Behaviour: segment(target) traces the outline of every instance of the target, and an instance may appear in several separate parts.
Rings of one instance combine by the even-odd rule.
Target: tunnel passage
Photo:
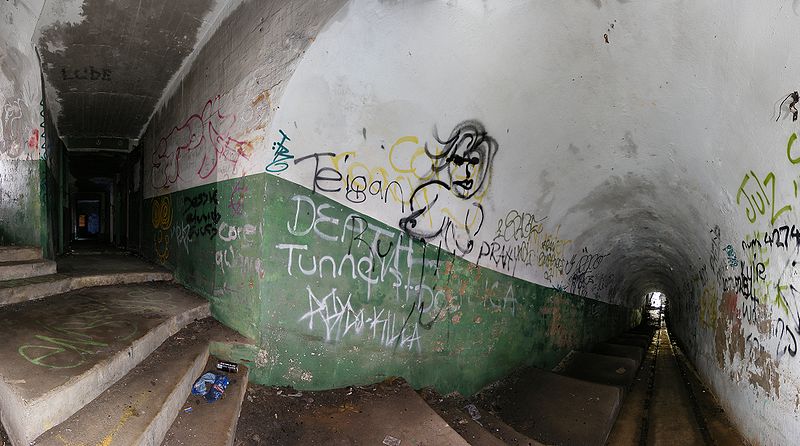
[[[774,1],[758,5],[713,1],[692,5],[594,0],[553,4],[457,2],[283,1],[269,3],[231,1],[171,3],[19,0],[2,4],[0,79],[0,243],[42,246],[48,256],[66,251],[74,239],[89,238],[125,246],[173,270],[178,281],[208,298],[215,318],[259,342],[251,377],[257,381],[317,389],[367,382],[392,374],[405,376],[413,384],[471,393],[523,364],[551,368],[565,353],[612,337],[640,320],[648,292],[661,291],[668,297],[671,332],[744,434],[755,443],[778,444],[796,437],[797,339],[800,329],[795,268],[800,236],[797,228],[796,65],[791,37],[797,8]]]

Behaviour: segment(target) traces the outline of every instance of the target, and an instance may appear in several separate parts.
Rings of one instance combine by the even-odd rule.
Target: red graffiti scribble
[[[236,121],[236,115],[224,115],[220,101],[221,97],[218,95],[206,102],[201,112],[192,114],[179,126],[175,127],[165,136],[161,138],[153,154],[152,173],[152,184],[155,189],[164,189],[180,180],[187,181],[194,175],[202,179],[208,178],[217,171],[220,159],[230,162],[234,170],[241,157],[248,158],[248,154],[244,149],[248,142],[236,140],[230,133]]]
[[[31,151],[36,151],[38,147],[39,143],[39,130],[35,128],[31,130],[31,134],[28,140],[28,149]]]

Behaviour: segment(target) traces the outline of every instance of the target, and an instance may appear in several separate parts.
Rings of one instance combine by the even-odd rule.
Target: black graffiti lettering
[[[351,179],[348,174],[346,182],[346,198],[350,201],[356,203],[361,203],[367,200],[367,195],[365,192],[368,188],[366,177],[362,175],[356,176]]]
[[[460,200],[466,201],[480,195],[490,183],[493,159],[497,151],[497,142],[489,136],[480,122],[470,120],[458,124],[447,139],[442,139],[435,133],[434,137],[443,146],[439,152],[431,152],[426,143],[425,152],[431,162],[431,172],[434,178],[424,182],[415,188],[409,200],[410,214],[400,218],[399,227],[414,239],[425,241],[443,236],[446,249],[454,248],[465,254],[471,252],[474,247],[474,237],[481,229],[484,218],[484,213],[479,200],[471,201],[472,205],[478,208],[480,216],[471,215],[469,209],[454,222],[452,214],[443,212],[435,205],[441,195],[451,195]],[[418,195],[427,198],[434,196],[423,205],[421,200],[417,199]]]
[[[217,206],[219,202],[217,189],[206,192],[202,192],[190,197],[184,197],[183,204],[184,205],[183,214],[184,223],[188,225],[187,236],[188,241],[194,240],[196,237],[207,236],[212,239],[218,235],[218,228],[222,217],[218,210]]]
[[[320,156],[334,157],[336,154],[332,152],[321,152],[294,159],[294,164],[296,165],[306,160],[313,158],[315,163],[314,177],[312,183],[312,191],[316,193],[317,189],[327,192],[337,192],[342,189],[340,187],[328,189],[321,187],[319,183],[322,181],[333,181],[334,178],[339,178],[334,181],[341,181],[342,177],[341,173],[334,169],[326,167],[320,168]],[[336,177],[324,177],[319,174],[324,171],[331,171],[335,173]]]
[[[355,228],[356,220],[363,224],[361,226],[362,230],[357,235],[354,229],[351,232],[351,238],[348,247],[348,254],[351,254],[354,241],[359,241],[359,247],[362,242],[369,247],[369,243],[365,240],[362,237],[369,227],[369,224],[366,219],[355,215],[351,215],[351,221],[352,225],[351,228]]]

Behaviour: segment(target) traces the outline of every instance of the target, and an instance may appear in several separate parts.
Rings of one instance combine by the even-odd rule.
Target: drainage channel
[[[644,402],[644,408],[641,423],[641,429],[639,439],[639,446],[647,446],[648,430],[648,419],[653,396],[656,371],[656,364],[658,360],[658,355],[663,325],[663,305],[658,306],[658,318],[657,322],[659,327],[649,348],[653,351],[653,359],[650,366],[646,396]]]
[[[658,330],[651,347],[654,351],[645,401],[639,441],[639,445],[656,445],[681,444],[686,446],[693,445],[715,445],[714,440],[707,426],[706,420],[690,385],[686,365],[681,363],[676,356],[678,347],[671,338],[666,322],[666,310],[663,304],[658,309]]]

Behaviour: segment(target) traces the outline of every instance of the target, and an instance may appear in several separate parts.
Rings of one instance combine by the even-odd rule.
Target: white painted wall
[[[788,249],[768,247],[755,260],[740,244],[751,233],[797,223],[800,207],[797,191],[798,168],[787,159],[787,140],[797,126],[785,113],[776,121],[778,105],[787,94],[798,88],[796,32],[800,19],[798,4],[773,0],[762,2],[662,2],[593,0],[536,2],[420,1],[401,2],[354,0],[345,5],[314,40],[291,76],[291,33],[284,34],[284,53],[251,53],[231,70],[213,76],[235,75],[236,81],[219,80],[207,111],[197,97],[179,89],[149,137],[153,148],[181,122],[179,115],[194,106],[197,123],[213,123],[227,144],[205,144],[184,153],[178,176],[146,167],[146,196],[150,197],[215,181],[264,172],[275,159],[274,143],[282,140],[292,158],[277,175],[309,188],[314,187],[315,160],[293,161],[317,153],[333,152],[338,158],[323,156],[318,167],[334,168],[345,177],[365,171],[399,182],[405,197],[430,178],[430,160],[419,147],[437,150],[436,134],[445,139],[459,122],[477,119],[497,144],[489,185],[469,200],[461,200],[444,187],[429,191],[428,204],[439,194],[430,225],[445,215],[469,223],[471,235],[459,234],[461,244],[472,238],[475,249],[462,255],[478,264],[532,281],[610,302],[639,304],[646,292],[660,288],[670,297],[678,332],[698,368],[747,437],[760,444],[788,444],[800,435],[799,407],[800,366],[790,352],[800,329],[792,288],[782,288],[785,302],[777,297],[778,284],[800,288],[792,263],[797,244]],[[408,201],[383,200],[382,193],[355,204],[344,191],[322,193],[395,227],[410,213]],[[765,215],[746,214],[744,197],[736,198],[744,177],[752,171],[762,183],[772,171],[775,180],[764,185]],[[748,321],[739,259],[763,269],[757,293],[758,318]],[[510,249],[527,245],[532,261],[502,266],[480,252],[495,241]],[[497,226],[527,213],[542,223],[516,238],[513,231],[497,239]],[[161,152],[146,155],[145,166],[159,157],[176,160],[178,144],[166,145]],[[475,232],[476,203],[483,208],[483,226]],[[223,155],[213,169],[203,163],[209,154]],[[326,181],[325,188],[345,187],[344,181]],[[585,274],[578,270],[583,257],[590,265]],[[753,178],[747,185],[748,195],[757,193]],[[280,155],[271,170],[282,169]],[[292,6],[280,10],[291,18]]]
[[[40,135],[39,118],[41,95],[41,85],[37,59],[31,39],[44,0],[19,0],[0,3],[0,160],[16,159],[21,160],[31,160],[40,159]]]

